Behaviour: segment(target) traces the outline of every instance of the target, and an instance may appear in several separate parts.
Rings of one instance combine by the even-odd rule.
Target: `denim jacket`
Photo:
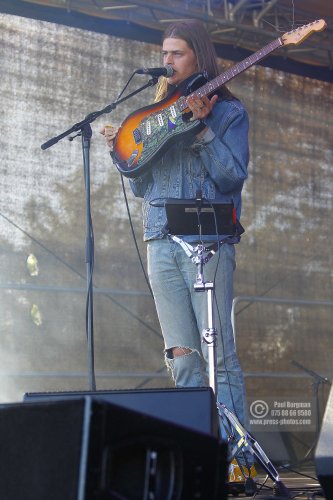
[[[135,196],[144,198],[143,207],[144,240],[160,239],[165,236],[164,229],[166,222],[165,210],[162,203],[156,203],[161,206],[153,206],[151,202],[167,198],[194,199],[198,190],[201,190],[203,198],[210,200],[226,202],[233,201],[239,221],[241,213],[241,193],[244,181],[247,177],[247,168],[249,160],[248,135],[248,115],[241,102],[235,98],[231,100],[218,100],[205,122],[209,128],[202,139],[198,141],[195,137],[173,144],[162,157],[156,160],[152,167],[139,177],[130,180],[130,186]]]

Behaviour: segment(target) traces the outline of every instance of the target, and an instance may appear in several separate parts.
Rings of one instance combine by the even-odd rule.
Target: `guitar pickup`
[[[142,136],[140,131],[137,127],[133,132],[133,135],[135,142],[137,145],[141,143],[142,141]]]

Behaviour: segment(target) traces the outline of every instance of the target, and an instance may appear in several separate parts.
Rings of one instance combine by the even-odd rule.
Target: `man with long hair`
[[[248,137],[248,115],[241,102],[232,95],[226,88],[222,87],[211,98],[192,95],[186,100],[195,120],[201,120],[201,131],[170,146],[163,155],[152,162],[151,168],[129,182],[135,196],[143,198],[144,238],[147,243],[148,273],[165,344],[165,360],[177,387],[203,387],[208,385],[209,362],[207,344],[202,343],[202,333],[207,326],[207,311],[202,294],[195,292],[196,268],[179,244],[165,234],[166,216],[164,205],[151,203],[157,199],[175,198],[188,200],[195,199],[198,192],[209,202],[233,202],[239,221],[241,212],[241,192],[246,178],[249,158]],[[219,246],[216,253],[204,267],[205,281],[214,282],[216,311],[219,322],[217,330],[217,399],[236,415],[242,424],[245,420],[245,389],[243,376],[236,352],[231,321],[231,311],[233,296],[233,275],[235,267],[235,240]],[[163,64],[171,66],[173,70],[172,76],[159,78],[155,101],[161,100],[199,73],[210,80],[219,74],[215,49],[203,24],[195,20],[186,20],[174,23],[164,33],[162,50]],[[255,474],[252,455],[245,452],[236,457],[241,471],[251,475]],[[101,131],[105,136],[108,144],[111,149],[118,130],[110,126]],[[222,240],[224,235],[212,235],[204,238],[207,244]],[[184,237],[189,244],[199,242],[198,235]],[[244,480],[244,476],[233,467],[234,480]],[[225,430],[222,422],[221,435],[226,438]]]

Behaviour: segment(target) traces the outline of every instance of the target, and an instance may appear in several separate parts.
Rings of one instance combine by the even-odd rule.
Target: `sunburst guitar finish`
[[[181,135],[183,140],[186,135],[197,133],[203,127],[199,120],[190,120],[191,114],[183,109],[185,96],[192,92],[195,84],[199,87],[204,80],[202,75],[194,75],[167,98],[155,104],[140,109],[129,115],[120,128],[115,141],[112,156],[117,167],[122,174],[128,177],[136,177],[150,167],[152,161],[164,153]]]

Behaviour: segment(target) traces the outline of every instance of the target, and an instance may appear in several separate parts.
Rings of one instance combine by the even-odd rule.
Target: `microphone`
[[[166,67],[152,68],[142,68],[138,69],[135,73],[140,74],[146,74],[157,77],[161,76],[170,77],[174,74],[174,69],[169,65],[164,66]]]

